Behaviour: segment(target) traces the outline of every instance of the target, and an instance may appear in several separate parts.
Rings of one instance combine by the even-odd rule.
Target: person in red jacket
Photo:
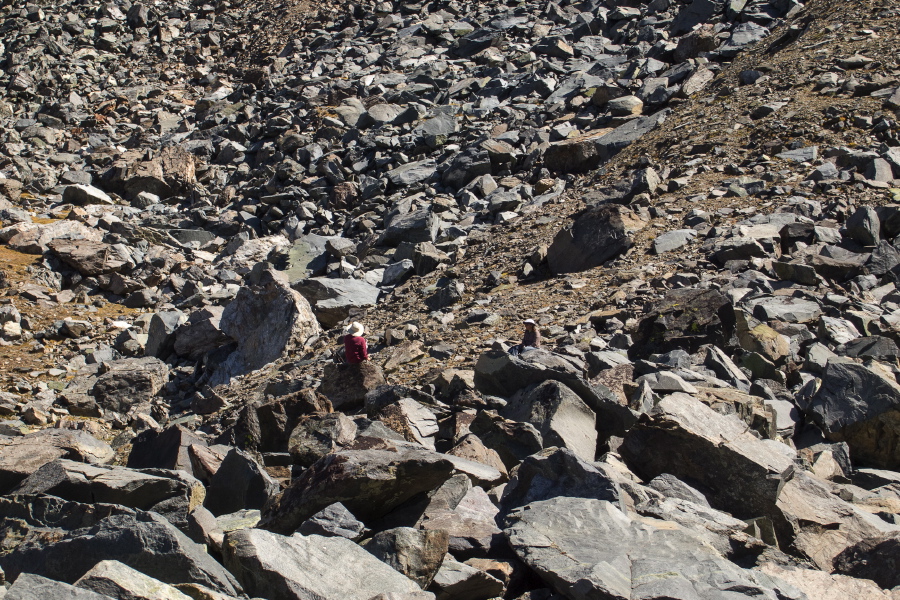
[[[363,336],[365,329],[361,323],[357,322],[353,322],[348,327],[344,336],[345,354],[346,362],[350,364],[358,364],[369,360],[366,340]]]

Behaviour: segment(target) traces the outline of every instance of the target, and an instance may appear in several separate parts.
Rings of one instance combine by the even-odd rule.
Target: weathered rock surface
[[[613,597],[624,598],[671,598],[674,593],[682,597],[726,598],[736,589],[759,598],[803,598],[793,588],[757,572],[741,569],[701,543],[688,532],[663,521],[652,519],[633,520],[610,503],[593,499],[557,498],[534,503],[507,516],[505,533],[516,554],[557,592],[571,598]]]
[[[831,359],[827,364],[822,375],[822,384],[806,409],[832,441],[846,441],[850,447],[853,459],[876,467],[894,469],[900,468],[900,437],[894,425],[900,417],[900,387],[886,369],[877,366],[873,369],[847,360]]]
[[[341,537],[304,536],[298,535],[287,537],[259,529],[246,529],[227,534],[225,544],[225,563],[249,593],[259,597],[290,598],[301,600],[349,598],[367,600],[380,593],[407,593],[420,591],[416,583],[379,560],[356,544]]]
[[[11,578],[29,572],[72,584],[102,560],[116,560],[168,584],[197,583],[231,596],[240,594],[240,587],[231,575],[200,547],[158,514],[102,504],[89,505],[67,502],[47,496],[17,496],[12,500],[0,497],[1,514],[5,515],[0,525],[7,536],[11,531],[19,531],[16,541],[0,559],[0,566]],[[50,544],[42,543],[51,535],[56,542]]]
[[[23,480],[46,464],[61,458],[78,460],[92,464],[106,464],[114,459],[115,454],[111,447],[84,432],[58,429],[46,429],[23,437],[0,439],[0,491],[7,493]]]
[[[431,491],[445,481],[454,469],[452,463],[438,453],[402,448],[394,450],[345,450],[325,456],[296,478],[276,503],[266,508],[261,526],[277,532],[292,532],[306,519],[334,502],[341,502],[355,515],[364,521],[381,517],[419,493]]]

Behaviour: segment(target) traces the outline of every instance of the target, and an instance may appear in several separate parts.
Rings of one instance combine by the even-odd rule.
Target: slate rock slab
[[[0,492],[7,493],[16,485],[46,464],[61,458],[79,460],[93,464],[105,464],[111,462],[115,456],[114,449],[81,430],[45,429],[22,437],[0,439]]]
[[[0,498],[0,514],[5,515],[0,523],[0,531],[10,543],[0,560],[0,566],[11,578],[29,572],[69,583],[75,582],[102,560],[116,560],[168,584],[197,583],[230,596],[239,595],[241,590],[234,578],[199,545],[193,542],[159,514],[103,504],[88,505],[37,496],[17,496],[10,502]],[[17,532],[14,540],[9,536],[13,531]],[[47,544],[46,539],[53,539],[55,543]]]
[[[668,522],[648,518],[633,520],[609,502],[591,499],[562,497],[530,504],[507,515],[504,533],[516,554],[554,590],[573,600],[608,598],[640,598],[648,600],[678,598],[725,599],[735,597],[735,591],[760,599],[777,600],[806,597],[790,587],[760,573],[743,569],[730,562],[686,531]]]
[[[8,600],[110,600],[110,596],[104,595],[91,590],[79,588],[67,583],[60,582],[30,573],[22,573],[5,593],[4,598]]]
[[[383,516],[418,493],[431,491],[449,478],[453,470],[453,463],[442,455],[424,450],[400,447],[396,450],[345,450],[325,456],[292,481],[279,500],[264,509],[260,527],[278,532],[290,533],[297,529],[304,521],[329,505],[339,501],[358,518],[365,522]]]
[[[227,534],[224,546],[224,562],[237,577],[249,594],[257,597],[298,600],[367,600],[380,593],[407,593],[420,591],[419,586],[413,581],[379,560],[355,543],[342,537],[331,537],[294,535],[289,537],[258,529],[243,529]]]

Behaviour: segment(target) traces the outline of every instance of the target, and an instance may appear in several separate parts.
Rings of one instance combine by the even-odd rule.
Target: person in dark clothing
[[[366,340],[363,336],[364,332],[364,326],[358,322],[353,322],[347,329],[344,337],[345,353],[345,359],[348,364],[359,364],[369,360]]]
[[[521,344],[511,347],[509,351],[510,355],[517,356],[524,352],[538,348],[541,346],[541,337],[539,332],[536,327],[536,322],[531,319],[524,320],[525,331]]]

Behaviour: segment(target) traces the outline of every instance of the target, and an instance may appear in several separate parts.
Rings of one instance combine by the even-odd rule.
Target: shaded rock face
[[[102,560],[116,560],[169,584],[197,583],[219,592],[232,596],[240,593],[240,586],[230,574],[200,547],[158,514],[102,504],[91,505],[66,502],[51,497],[31,496],[17,496],[14,500],[0,499],[4,517],[0,525],[5,537],[13,531],[18,531],[16,544],[0,558],[0,566],[8,576],[14,578],[24,571],[72,584]],[[49,535],[56,540],[53,544],[42,543]]]
[[[898,574],[898,548],[900,548],[900,534],[896,532],[885,536],[864,540],[846,549],[834,558],[833,564],[835,572],[863,579],[872,580],[884,589],[896,588],[900,583],[900,574]]]
[[[340,364],[332,363],[326,364],[321,384],[318,391],[330,401],[335,409],[349,411],[362,406],[368,393],[386,383],[381,367],[369,361],[357,364]]]
[[[260,526],[278,532],[292,532],[305,520],[323,508],[335,502],[341,502],[355,515],[364,521],[381,517],[419,493],[431,491],[448,478],[453,470],[453,464],[439,454],[417,449],[399,449],[397,450],[346,450],[325,456],[294,480],[278,501],[265,509]]]
[[[216,516],[232,513],[246,509],[262,509],[279,490],[278,485],[250,455],[237,449],[232,449],[225,457],[215,474],[211,479],[206,500],[204,506]]]
[[[216,371],[211,381],[215,384],[224,383],[231,378],[262,367],[303,344],[311,336],[321,331],[308,302],[300,294],[294,291],[272,270],[263,272],[258,286],[251,288],[241,288],[234,301],[225,308],[219,326],[224,333],[237,342],[237,348]]]
[[[688,289],[669,290],[665,297],[642,319],[634,336],[635,344],[630,351],[635,357],[639,354],[660,353],[676,349],[694,350],[705,344],[724,346],[731,336],[736,323],[731,303],[725,296],[714,290]]]
[[[119,505],[159,513],[179,528],[184,529],[188,514],[203,503],[206,491],[200,481],[181,471],[170,471],[159,469],[141,471],[118,467],[97,466],[66,460],[57,460],[43,466],[20,483],[10,494],[17,495],[47,494],[77,502],[88,503],[95,502]]]
[[[161,468],[175,470],[184,470],[192,474],[191,458],[189,452],[189,447],[193,445],[207,446],[206,441],[194,433],[180,425],[175,425],[161,432],[149,429],[134,439],[131,452],[129,453],[127,466],[134,469],[151,468]]]
[[[603,205],[590,208],[577,217],[572,227],[559,232],[548,250],[547,259],[550,269],[556,274],[578,272],[598,266],[626,251],[633,245],[629,234],[643,227],[643,222],[629,211],[618,205]]]
[[[878,467],[892,469],[900,468],[900,431],[897,426],[900,421],[900,387],[888,373],[881,373],[849,360],[839,360],[831,359],[825,367],[822,377],[822,385],[807,408],[810,415],[822,428],[830,440],[848,442],[853,460]]]
[[[569,450],[550,448],[527,458],[517,467],[503,493],[501,504],[504,510],[510,510],[536,502],[558,497],[589,498],[610,502],[624,509],[623,492],[613,476],[607,472],[605,467],[585,461]]]

